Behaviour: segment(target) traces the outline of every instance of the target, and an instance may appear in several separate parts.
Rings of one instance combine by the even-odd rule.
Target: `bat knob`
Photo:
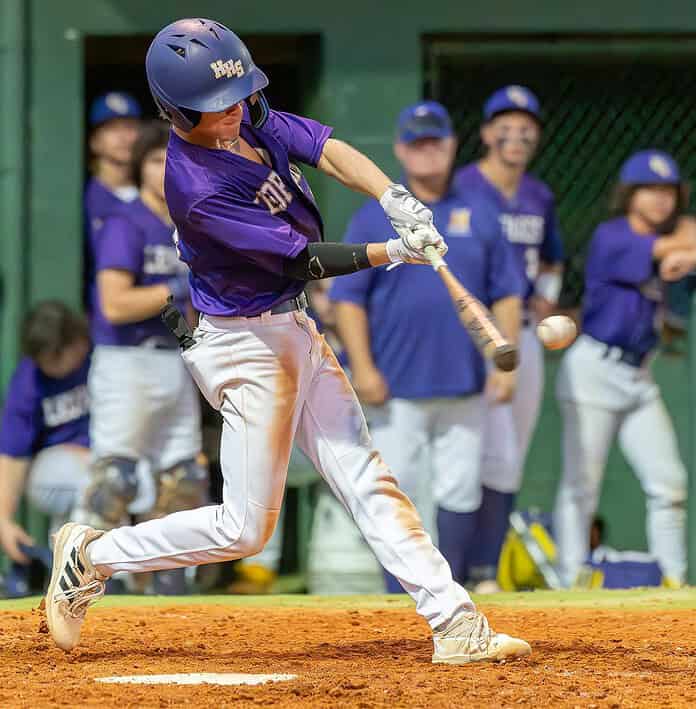
[[[514,345],[506,344],[497,348],[493,356],[493,362],[498,369],[504,371],[512,371],[518,367],[518,350]]]

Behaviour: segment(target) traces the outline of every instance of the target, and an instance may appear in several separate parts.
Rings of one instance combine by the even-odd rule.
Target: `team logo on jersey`
[[[149,244],[144,246],[143,253],[143,273],[150,275],[172,275],[178,272],[180,264],[176,249],[174,245],[157,244]]]
[[[51,397],[47,397],[42,400],[42,408],[45,423],[47,427],[52,428],[75,420],[87,415],[89,411],[89,402],[88,391],[86,385],[82,384],[70,390]]]
[[[506,92],[508,99],[513,103],[518,106],[526,108],[529,102],[528,96],[526,92],[522,87],[518,86],[510,86]]]
[[[237,77],[240,78],[245,74],[245,72],[241,59],[230,59],[224,63],[222,59],[220,59],[210,64],[216,79]]]
[[[263,203],[273,215],[286,210],[292,201],[293,196],[281,178],[273,169],[256,194],[254,203],[259,204]]]
[[[447,233],[453,235],[463,235],[469,233],[470,231],[471,210],[467,208],[457,208],[450,211],[449,221],[447,227]]]
[[[650,157],[649,164],[650,170],[661,177],[661,178],[666,179],[672,176],[672,171],[670,165],[665,158],[656,154]]]
[[[500,220],[503,231],[508,240],[512,243],[531,245],[537,245],[542,243],[543,239],[545,222],[544,217],[539,215],[519,214],[501,214]]]

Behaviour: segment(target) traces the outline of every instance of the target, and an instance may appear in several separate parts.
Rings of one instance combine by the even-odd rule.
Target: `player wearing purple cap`
[[[433,226],[431,213],[401,185],[394,185],[367,157],[331,136],[331,129],[312,120],[270,109],[262,92],[268,81],[238,37],[218,22],[189,18],[165,27],[155,38],[145,59],[149,84],[162,113],[173,123],[165,176],[167,203],[178,231],[180,256],[190,266],[192,300],[202,314],[196,333],[190,333],[169,309],[166,314],[184,347],[183,357],[206,398],[224,417],[220,461],[224,478],[223,503],[103,533],[83,525],[65,525],[56,538],[54,569],[46,600],[48,625],[56,644],[69,651],[77,644],[87,605],[104,592],[104,580],[116,572],[168,569],[248,556],[258,552],[270,537],[278,517],[293,438],[350,511],[381,563],[400,579],[434,630],[434,662],[461,663],[529,654],[526,642],[492,632],[464,589],[453,581],[450,569],[425,532],[411,502],[397,486],[389,468],[372,447],[364,418],[350,383],[306,312],[305,282],[391,263],[426,263],[425,247],[432,246],[442,255],[447,247]],[[351,188],[379,199],[399,237],[380,244],[322,244],[322,223],[316,204],[296,163],[312,165]]]
[[[519,339],[520,364],[511,401],[506,403],[496,396],[494,386],[488,387],[489,396],[484,428],[482,471],[483,494],[478,516],[475,552],[470,561],[469,577],[478,592],[498,590],[495,581],[499,555],[508,526],[508,519],[522,481],[523,466],[539,412],[543,387],[543,351],[535,333],[536,321],[551,313],[560,292],[562,248],[555,212],[553,193],[545,184],[525,172],[539,144],[541,127],[541,114],[537,97],[528,88],[512,85],[497,90],[486,102],[481,136],[486,152],[483,158],[458,170],[454,178],[455,187],[464,195],[486,197],[493,204],[508,241],[512,244],[519,274],[525,279],[523,326]]]
[[[32,545],[33,541],[21,526],[14,522],[14,515],[20,498],[24,490],[35,507],[51,517],[51,528],[55,530],[69,518],[88,482],[88,408],[87,379],[90,360],[90,347],[87,324],[84,319],[59,302],[48,301],[36,305],[28,315],[23,327],[22,338],[23,355],[13,375],[6,393],[0,432],[0,546],[10,558],[21,563],[29,563],[20,545]]]
[[[633,154],[622,168],[612,204],[617,217],[598,225],[590,244],[585,271],[585,292],[582,311],[582,334],[563,358],[557,381],[557,395],[563,416],[563,472],[556,503],[554,524],[563,581],[571,586],[589,553],[589,529],[598,501],[605,462],[612,442],[617,433],[622,452],[635,471],[646,495],[648,546],[660,565],[667,585],[678,586],[684,582],[686,570],[685,526],[687,479],[671,421],[648,367],[658,342],[656,323],[659,319],[664,283],[684,277],[696,263],[696,225],[693,219],[680,217],[688,202],[688,192],[680,177],[678,167],[670,156],[654,149]]]
[[[179,261],[172,235],[174,230],[164,197],[164,170],[169,128],[162,120],[144,125],[133,149],[133,169],[140,196],[121,211],[105,218],[95,252],[97,276],[92,306],[92,337],[95,347],[89,381],[92,410],[90,431],[93,457],[92,480],[83,505],[91,523],[107,529],[122,523],[127,509],[139,491],[137,461],[146,460],[157,484],[157,498],[152,515],[160,515],[201,505],[206,501],[207,473],[195,462],[201,447],[199,403],[196,389],[179,355],[177,342],[158,316],[169,295],[183,303],[188,303],[188,269]],[[184,593],[185,587],[184,569],[179,572],[155,575],[155,590],[164,593]]]
[[[90,108],[88,120],[91,131],[88,142],[90,154],[89,167],[91,175],[84,192],[85,228],[84,270],[85,302],[88,307],[91,301],[91,290],[94,284],[94,264],[95,242],[98,238],[106,216],[120,209],[123,204],[133,201],[138,195],[131,170],[132,148],[138,134],[141,112],[140,106],[134,97],[124,92],[110,92],[96,98]]]
[[[480,466],[483,415],[482,394],[486,378],[484,362],[458,318],[446,289],[432,269],[402,269],[394,273],[374,268],[335,281],[331,293],[336,306],[339,331],[349,357],[353,385],[363,403],[372,405],[367,414],[374,442],[423,517],[430,520],[433,501],[437,509],[438,547],[450,564],[454,577],[464,582],[481,498]],[[432,100],[404,108],[399,118],[395,153],[403,168],[409,190],[433,212],[435,226],[448,242],[448,261],[456,277],[480,300],[489,305],[508,338],[514,341],[518,335],[523,281],[517,272],[512,248],[504,237],[497,213],[487,198],[453,192],[450,181],[457,144],[446,108]],[[391,232],[388,220],[376,201],[370,200],[353,216],[344,239],[349,243],[374,241]],[[489,377],[501,397],[509,396],[509,375],[494,370]],[[386,583],[390,592],[401,592],[399,582],[388,574]]]

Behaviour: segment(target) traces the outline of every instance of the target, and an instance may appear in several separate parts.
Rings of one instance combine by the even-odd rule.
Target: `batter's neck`
[[[481,172],[486,178],[490,182],[504,195],[509,198],[515,196],[525,172],[525,166],[513,166],[507,165],[495,159],[491,156],[486,156],[478,164]]]

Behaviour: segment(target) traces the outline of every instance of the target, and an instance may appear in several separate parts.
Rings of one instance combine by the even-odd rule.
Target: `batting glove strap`
[[[433,226],[420,226],[413,229],[404,229],[401,238],[388,240],[386,244],[387,255],[392,263],[430,263],[425,254],[425,248],[432,245],[441,257],[449,250],[442,237]]]

